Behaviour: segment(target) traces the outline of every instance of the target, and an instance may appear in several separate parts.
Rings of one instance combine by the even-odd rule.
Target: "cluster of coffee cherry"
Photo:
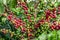
[[[25,22],[22,21],[22,19],[20,19],[14,16],[13,13],[11,13],[7,16],[8,20],[9,20],[14,24],[15,28],[19,28],[21,26],[25,26]]]
[[[58,7],[58,14],[60,14],[60,4]]]
[[[35,28],[39,28],[42,23],[43,25],[45,21],[46,20],[43,19],[39,20],[37,24],[35,24]]]
[[[28,14],[28,7],[27,7],[25,2],[18,2],[18,6],[22,6],[23,10],[24,10],[24,14],[27,15],[27,19],[29,20],[29,22],[33,21],[31,20],[31,16],[32,15]]]
[[[60,23],[59,23],[55,21],[54,20],[50,28],[53,30],[59,30],[60,28]]]
[[[21,5],[24,10],[24,13],[27,14],[28,14],[28,7],[27,7],[25,2],[21,2]]]
[[[46,20],[49,21],[50,21],[50,18],[56,18],[57,17],[56,13],[56,9],[54,8],[51,12],[49,9],[45,11],[46,15]]]
[[[21,5],[24,10],[24,12],[27,16],[27,18],[29,21],[30,23],[31,21],[31,16],[32,15],[28,14],[28,8],[25,3],[26,2],[22,2]]]
[[[24,8],[24,13],[27,14],[28,14],[28,7],[27,7],[25,2],[19,2],[18,0],[17,5],[19,6],[17,7],[22,6],[23,10]]]
[[[52,18],[56,18],[58,13],[59,15],[60,13],[60,6],[57,7],[59,8],[54,8],[53,10],[49,10],[49,9],[45,11],[46,16],[45,14],[46,19],[45,17],[45,19],[41,19],[36,25],[35,23],[35,28],[41,27],[40,26],[40,25],[46,22],[50,22],[51,17]],[[51,28],[52,29],[54,29],[54,27],[56,26],[52,25]],[[60,29],[59,28],[59,27],[58,25],[57,27],[55,29]],[[54,21],[54,23],[55,23],[55,22]],[[58,24],[59,25],[60,25],[60,24]]]
[[[59,16],[60,12],[60,6],[57,7],[59,8],[54,8],[52,11],[48,10],[46,12],[46,19],[49,21],[50,21],[49,17],[50,16],[52,18],[56,18],[58,13]],[[53,30],[56,29],[54,30],[59,30],[60,28],[60,23],[57,23],[57,21],[53,21],[52,25],[49,27]],[[48,19],[49,19],[49,20],[48,20]]]
[[[46,19],[49,19],[49,15],[51,18],[56,18],[58,13],[59,15],[60,13],[60,6],[58,6],[58,8],[51,9],[53,10],[51,12],[49,9],[45,11],[46,15]]]

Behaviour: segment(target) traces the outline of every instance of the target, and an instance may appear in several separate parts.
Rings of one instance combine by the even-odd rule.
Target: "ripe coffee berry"
[[[22,32],[26,32],[26,28],[22,27],[21,30]]]
[[[43,19],[39,20],[40,25],[41,24],[44,24],[45,20]]]
[[[56,25],[58,23],[55,21],[53,21],[53,25]]]
[[[28,33],[28,37],[34,36],[30,33]]]
[[[56,18],[58,16],[55,14],[51,14],[49,15],[53,18]]]
[[[7,16],[8,20],[11,20],[13,16],[14,15],[9,15]]]
[[[45,12],[47,17],[48,16],[51,14],[50,11],[51,10],[46,10]]]
[[[59,30],[59,26],[58,25],[54,28],[57,30]]]
[[[40,27],[40,23],[38,23],[34,25],[35,28],[39,28]]]
[[[31,27],[29,30],[31,33],[33,31]]]
[[[57,27],[55,25],[51,25],[50,29],[51,28],[53,30]]]

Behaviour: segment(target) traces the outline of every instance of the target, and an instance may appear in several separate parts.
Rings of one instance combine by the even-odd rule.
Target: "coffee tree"
[[[60,33],[59,35],[60,31],[60,1],[58,0],[0,0],[0,39],[3,40],[60,40]]]

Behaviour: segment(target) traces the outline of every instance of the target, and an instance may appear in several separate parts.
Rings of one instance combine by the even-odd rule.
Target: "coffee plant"
[[[60,0],[0,0],[0,40],[60,40]]]

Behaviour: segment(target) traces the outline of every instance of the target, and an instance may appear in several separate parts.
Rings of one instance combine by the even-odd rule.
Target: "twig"
[[[10,13],[11,12],[8,6],[6,5],[4,5],[5,9],[5,12]]]
[[[35,12],[34,13],[34,17],[35,17],[34,21],[36,21],[36,19],[38,11],[37,12],[38,9],[37,8],[40,1],[40,0],[34,4]]]
[[[17,0],[17,2],[21,2],[23,0]]]
[[[27,5],[27,0],[25,0],[24,1]]]
[[[35,10],[36,9],[39,3],[40,2],[36,2],[34,5]]]
[[[37,8],[39,3],[40,3],[41,0],[37,0],[37,2],[35,2],[34,6],[35,10]]]

